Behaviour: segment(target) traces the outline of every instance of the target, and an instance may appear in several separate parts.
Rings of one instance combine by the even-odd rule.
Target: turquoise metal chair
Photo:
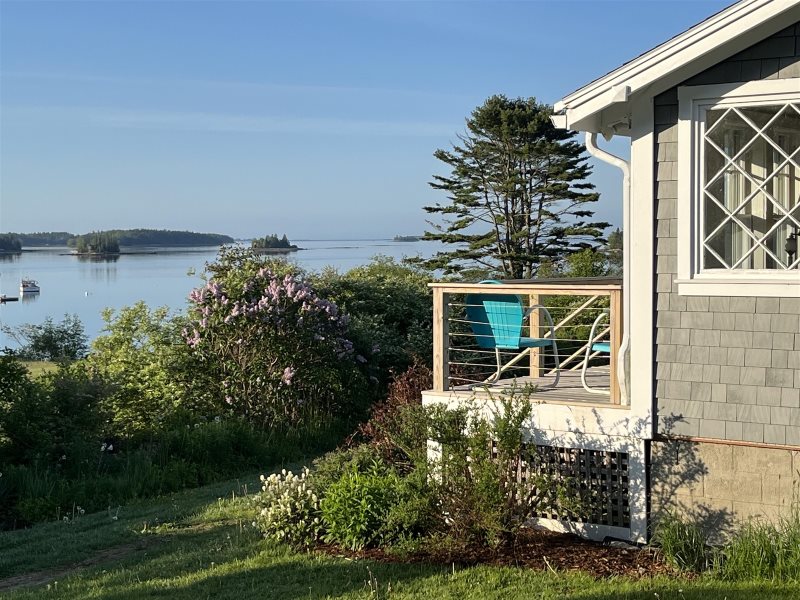
[[[609,310],[604,310],[598,316],[593,323],[591,329],[581,372],[581,382],[585,390],[590,393],[605,395],[610,395],[610,389],[608,390],[593,388],[586,383],[586,374],[589,362],[592,354],[607,354],[610,358],[611,350],[611,346],[610,342],[603,341],[599,342],[592,342],[595,338],[596,329],[603,319],[610,318],[610,314]]]
[[[554,387],[558,384],[560,373],[557,345],[553,321],[549,312],[543,305],[532,305],[525,311],[521,298],[513,294],[468,294],[465,299],[467,319],[471,327],[478,346],[482,349],[494,349],[497,363],[497,371],[485,382],[489,383],[498,381],[503,370],[500,351],[551,347],[555,362],[555,380],[551,385],[543,386],[545,389]],[[540,310],[544,315],[550,330],[550,338],[522,337],[522,332],[525,321],[535,310]],[[480,281],[481,284],[500,284],[501,282],[494,280]]]

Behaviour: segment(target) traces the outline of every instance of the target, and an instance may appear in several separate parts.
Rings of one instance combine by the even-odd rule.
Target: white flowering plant
[[[320,500],[315,491],[309,469],[304,467],[299,474],[284,470],[279,473],[261,477],[262,486],[261,492],[254,496],[254,502],[258,510],[254,526],[261,530],[265,538],[289,544],[296,547],[308,547],[321,537],[323,530],[320,508]]]

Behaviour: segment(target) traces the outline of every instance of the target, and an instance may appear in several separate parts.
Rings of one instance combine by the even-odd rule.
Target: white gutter
[[[631,236],[630,223],[630,163],[627,161],[599,148],[597,144],[597,133],[585,132],[585,145],[590,155],[616,167],[622,171],[623,177],[623,316],[623,336],[618,356],[617,373],[621,396],[621,404],[630,405],[629,391],[630,375],[630,299],[631,295],[630,278],[630,240]]]

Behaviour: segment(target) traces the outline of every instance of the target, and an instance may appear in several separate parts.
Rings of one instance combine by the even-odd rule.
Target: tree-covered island
[[[22,243],[19,237],[13,234],[0,234],[0,253],[17,253],[21,251]]]
[[[65,232],[10,233],[6,235],[19,239],[23,247],[40,247],[63,246],[77,247],[79,238],[101,234],[106,234],[112,237],[123,247],[140,247],[144,246],[171,247],[216,246],[233,243],[235,239],[228,235],[213,233],[201,233],[189,231],[144,229],[114,229],[81,235]]]
[[[285,233],[280,239],[276,234],[271,234],[261,238],[256,238],[252,240],[251,247],[260,253],[277,253],[281,254],[299,250],[299,247],[290,243]]]
[[[77,254],[84,255],[99,255],[120,254],[120,246],[118,238],[112,232],[92,232],[69,240],[68,245],[74,247]]]

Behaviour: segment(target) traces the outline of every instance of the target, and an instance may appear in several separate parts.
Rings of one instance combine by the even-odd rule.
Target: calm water
[[[158,254],[123,255],[114,260],[94,261],[64,255],[68,248],[49,248],[26,252],[16,256],[0,256],[0,295],[19,296],[19,286],[21,278],[32,278],[39,282],[42,292],[12,303],[0,304],[0,323],[13,326],[25,323],[41,323],[48,315],[59,321],[65,313],[78,314],[90,338],[97,336],[103,325],[100,313],[105,307],[122,308],[143,299],[150,307],[167,306],[176,310],[184,309],[189,291],[201,283],[199,275],[205,264],[216,257],[217,248],[198,248],[175,250],[154,249]],[[385,255],[400,259],[406,256],[429,256],[437,250],[435,243],[415,242],[395,242],[387,240],[331,241],[297,240],[297,244],[305,249],[290,255],[291,259],[306,269],[319,270],[329,265],[343,271],[370,262],[375,255]],[[6,335],[0,332],[0,348],[15,345]],[[194,269],[195,275],[188,274]]]

